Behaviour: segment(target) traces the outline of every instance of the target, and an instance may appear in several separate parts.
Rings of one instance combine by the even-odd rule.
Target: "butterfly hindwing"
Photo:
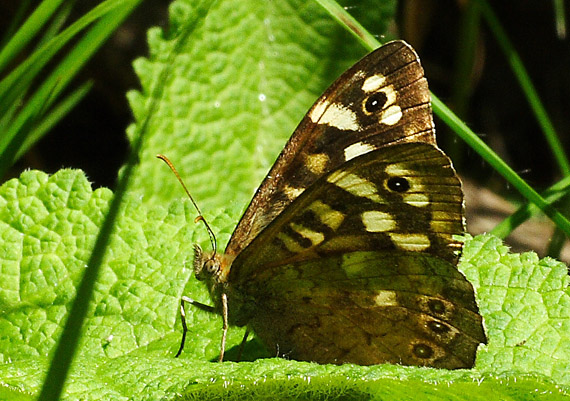
[[[384,147],[355,158],[318,180],[277,217],[234,261],[229,278],[237,292],[264,301],[245,305],[242,310],[250,316],[243,317],[237,309],[235,319],[246,320],[264,342],[292,358],[327,363],[357,362],[363,364],[388,362],[451,368],[472,366],[477,346],[484,338],[471,284],[454,267],[462,244],[452,237],[463,232],[463,201],[460,183],[447,157],[433,145],[419,143],[408,143]]]
[[[247,289],[259,299],[264,299],[263,308],[254,310],[248,324],[269,348],[270,352],[294,359],[314,361],[321,363],[357,363],[363,365],[386,363],[427,366],[452,369],[472,367],[477,347],[485,339],[473,297],[473,289],[454,266],[429,255],[407,252],[356,251],[311,261],[298,262],[276,267],[257,279],[258,286]]]
[[[250,279],[260,272],[276,264],[307,258],[318,258],[327,254],[361,250],[405,250],[429,253],[456,264],[462,244],[452,236],[464,232],[463,209],[463,197],[460,182],[447,157],[432,144],[412,143],[384,147],[355,158],[323,177],[308,189],[287,208],[237,257],[232,266],[230,278],[234,283]]]
[[[430,104],[429,91],[422,67],[414,50],[403,41],[394,41],[385,45],[366,56],[335,81],[315,103],[298,126],[265,179],[260,186],[233,234],[226,251],[229,255],[236,255],[250,243],[252,239],[307,188],[323,175],[355,157],[388,144],[405,141],[410,142],[423,142],[435,144],[435,134]]]

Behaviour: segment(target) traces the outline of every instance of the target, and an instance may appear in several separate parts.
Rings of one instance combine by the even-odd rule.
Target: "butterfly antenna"
[[[213,231],[208,223],[204,217],[199,207],[191,195],[176,169],[169,159],[165,156],[159,153],[156,157],[164,161],[175,175],[178,180],[197,211],[198,211],[199,215],[195,220],[195,222],[202,221],[204,224],[208,232],[213,250],[213,255],[215,255],[217,251],[217,243],[216,238]]]

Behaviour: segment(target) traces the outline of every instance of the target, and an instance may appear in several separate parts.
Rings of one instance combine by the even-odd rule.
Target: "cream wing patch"
[[[329,157],[323,153],[319,153],[315,154],[311,154],[306,157],[305,163],[308,169],[315,174],[322,174],[325,172],[327,165],[329,161]]]
[[[430,247],[431,243],[427,235],[418,233],[410,233],[406,234],[396,233],[388,233],[391,239],[395,246],[403,250],[410,251],[417,251],[415,252],[423,251]]]
[[[331,103],[324,99],[315,105],[309,114],[309,117],[313,123],[319,124],[323,124],[343,130],[351,130],[355,131],[360,129],[360,125],[358,123],[357,115],[349,108],[343,105],[336,103]]]
[[[381,75],[375,75],[366,79],[362,87],[363,90],[368,93],[382,93],[386,96],[386,101],[379,115],[379,122],[382,124],[391,126],[397,124],[402,119],[403,115],[401,107],[397,103],[398,95],[393,85],[385,85],[385,78]],[[365,99],[363,105],[364,113],[370,114],[372,113],[366,111],[366,106],[365,106],[367,99]]]
[[[389,306],[397,306],[399,305],[395,291],[387,290],[378,291],[377,295],[374,298],[375,304],[382,307]]]
[[[407,194],[403,194],[403,201],[415,207],[426,207],[430,204],[429,203],[430,200],[428,195],[424,193],[411,193]]]
[[[376,149],[373,145],[362,142],[357,142],[345,148],[344,151],[345,161],[348,161],[363,154],[364,154]]]
[[[287,250],[288,250],[293,253],[299,253],[303,251],[304,249],[298,242],[286,234],[282,232],[279,232],[276,237],[282,241]]]
[[[380,116],[380,123],[387,125],[394,125],[398,123],[401,119],[403,115],[400,106],[396,105],[392,105],[383,111]]]
[[[296,198],[304,192],[304,188],[297,188],[287,185],[285,185],[283,191],[287,197],[291,200]]]
[[[383,200],[378,193],[376,186],[371,182],[354,174],[341,171],[336,171],[327,177],[327,181],[356,196],[367,198],[376,202],[380,202]]]
[[[311,242],[314,247],[324,241],[324,234],[320,232],[311,229],[294,223],[289,224],[292,229],[303,237],[307,239]]]
[[[367,93],[374,92],[381,88],[385,84],[386,78],[384,75],[380,74],[376,74],[366,79],[361,87],[363,91]]]
[[[309,207],[308,209],[314,212],[322,223],[326,225],[333,230],[337,230],[342,223],[344,219],[344,214],[330,207],[330,206],[319,200],[315,200]]]
[[[386,174],[387,174],[391,176],[398,176],[409,177],[413,176],[414,171],[407,168],[403,165],[400,163],[394,163],[386,165],[385,170]]]
[[[371,232],[384,232],[388,231],[393,230],[397,227],[397,224],[393,217],[388,213],[383,212],[379,211],[366,211],[361,214],[362,222],[365,227],[366,231]]]
[[[398,163],[394,164],[386,165],[385,172],[389,175],[395,177],[405,177],[410,186],[410,192],[402,194],[403,201],[415,207],[427,207],[430,203],[430,198],[419,178],[415,177],[413,171]]]
[[[377,92],[381,92],[385,94],[387,100],[386,101],[386,105],[395,105],[397,100],[397,93],[393,85],[388,85]]]
[[[289,227],[294,231],[304,238],[310,241],[312,246],[316,246],[324,241],[325,237],[323,233],[319,232],[295,223],[290,223]],[[286,249],[293,253],[301,253],[306,249],[295,239],[283,232],[280,232],[275,236],[282,241]]]

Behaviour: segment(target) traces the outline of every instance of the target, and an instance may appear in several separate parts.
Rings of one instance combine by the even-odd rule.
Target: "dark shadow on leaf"
[[[227,349],[224,357],[224,361],[239,362],[252,362],[258,359],[269,358],[274,357],[274,355],[270,355],[261,342],[257,338],[253,338],[245,343],[241,357],[242,358],[238,358],[239,354],[240,345],[233,346],[232,348]],[[211,360],[213,362],[217,362],[218,357]]]

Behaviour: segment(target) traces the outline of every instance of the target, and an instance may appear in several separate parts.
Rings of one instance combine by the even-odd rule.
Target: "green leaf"
[[[477,367],[490,371],[514,371],[543,374],[556,382],[568,385],[570,381],[570,295],[568,269],[566,265],[551,258],[539,259],[535,253],[511,254],[498,238],[486,234],[466,243],[460,268],[478,290],[480,310],[484,317],[489,340],[488,346],[482,348],[478,354]]]
[[[12,362],[3,366],[7,371],[0,375],[11,386],[13,372],[33,361],[33,365],[45,367],[55,346],[110,199],[111,191],[102,188],[93,192],[83,173],[71,170],[63,170],[50,177],[37,171],[25,172],[19,180],[11,180],[0,188],[2,246],[0,276],[1,289],[0,346],[2,362]],[[83,336],[78,359],[79,367],[98,358],[112,359],[161,340],[173,328],[180,296],[191,271],[183,267],[188,260],[194,240],[190,235],[192,210],[182,203],[175,204],[171,210],[157,209],[147,211],[140,208],[140,202],[130,201],[124,205],[122,217],[117,224],[108,255],[98,281]],[[37,375],[26,375],[26,389],[36,391],[38,386]],[[84,369],[76,366],[75,374],[84,373]]]
[[[65,391],[64,399],[175,399],[181,396],[191,399],[372,399],[556,399],[568,396],[570,381],[568,374],[568,285],[565,266],[551,260],[539,261],[534,254],[510,255],[495,237],[483,236],[468,240],[460,268],[474,284],[489,336],[489,344],[480,348],[476,369],[455,371],[388,365],[365,367],[351,365],[333,366],[258,357],[265,354],[255,339],[248,341],[243,362],[216,363],[221,333],[221,318],[193,308],[187,310],[189,329],[186,347],[180,359],[173,358],[180,342],[179,301],[183,294],[209,304],[206,288],[191,276],[192,245],[197,242],[209,246],[203,226],[194,224],[196,212],[188,201],[169,201],[183,194],[166,168],[153,158],[156,153],[168,154],[187,178],[193,193],[215,218],[209,219],[222,244],[227,240],[252,192],[299,120],[324,87],[364,51],[314,4],[290,0],[225,2],[180,0],[172,5],[171,33],[150,31],[151,59],[136,62],[144,93],[129,94],[139,124],[149,112],[153,117],[133,192],[127,197],[109,246],[84,325],[83,336]],[[92,190],[81,171],[63,170],[52,176],[32,170],[0,187],[0,352],[0,399],[32,399],[38,393],[112,193],[104,189]],[[356,10],[371,14],[358,20],[388,23],[377,14],[390,15],[394,3],[379,7],[363,1]],[[228,358],[235,358],[244,329],[230,328]],[[156,84],[165,86],[158,110],[149,110],[150,95]],[[173,72],[166,80],[157,79],[167,63]]]
[[[231,201],[243,208],[300,120],[314,101],[331,82],[367,51],[325,12],[317,3],[298,0],[262,2],[256,0],[220,2],[204,0],[200,1],[176,1],[171,8],[171,30],[167,35],[157,28],[149,31],[150,59],[138,59],[134,64],[142,84],[142,92],[130,92],[129,99],[138,121],[151,112],[155,113],[144,148],[140,156],[141,163],[132,188],[142,193],[145,203],[163,202],[181,197],[181,188],[163,184],[172,181],[172,175],[166,167],[153,158],[158,153],[165,154],[173,161],[200,205],[207,205],[209,210],[225,206]],[[359,11],[364,22],[373,27],[372,32],[383,33],[396,6],[394,1],[359,0],[351,2],[351,10]],[[149,94],[154,85],[165,85],[158,110],[148,110]],[[156,77],[167,64],[173,71],[164,82],[156,82]],[[185,41],[174,54],[172,50],[179,40]]]
[[[253,362],[214,362],[218,354],[221,331],[221,318],[193,308],[188,309],[189,333],[185,350],[179,360],[173,357],[180,341],[180,328],[177,316],[180,296],[184,294],[206,303],[210,303],[205,287],[191,276],[192,243],[208,241],[203,227],[193,223],[195,212],[188,201],[174,201],[168,208],[142,205],[138,198],[128,196],[111,241],[85,325],[81,346],[65,390],[65,399],[174,399],[180,393],[192,399],[273,399],[277,393],[285,398],[321,399],[325,397],[360,399],[391,397],[410,399],[419,394],[425,399],[448,398],[460,399],[509,398],[524,399],[557,398],[567,394],[570,382],[568,373],[570,331],[568,279],[564,265],[551,259],[539,260],[535,254],[509,254],[499,240],[489,235],[468,239],[460,267],[474,284],[490,343],[480,348],[475,369],[454,371],[387,365],[364,367],[352,365],[335,366],[291,361],[278,358],[255,359],[264,353],[255,339],[247,342],[245,359]],[[52,176],[36,171],[28,171],[0,187],[0,232],[3,239],[0,250],[0,358],[0,396],[9,399],[28,399],[39,390],[53,350],[111,195],[107,189],[92,190],[83,172],[63,170]],[[240,211],[235,208],[211,221],[213,229],[229,235]],[[235,357],[244,329],[230,328],[228,357]]]

